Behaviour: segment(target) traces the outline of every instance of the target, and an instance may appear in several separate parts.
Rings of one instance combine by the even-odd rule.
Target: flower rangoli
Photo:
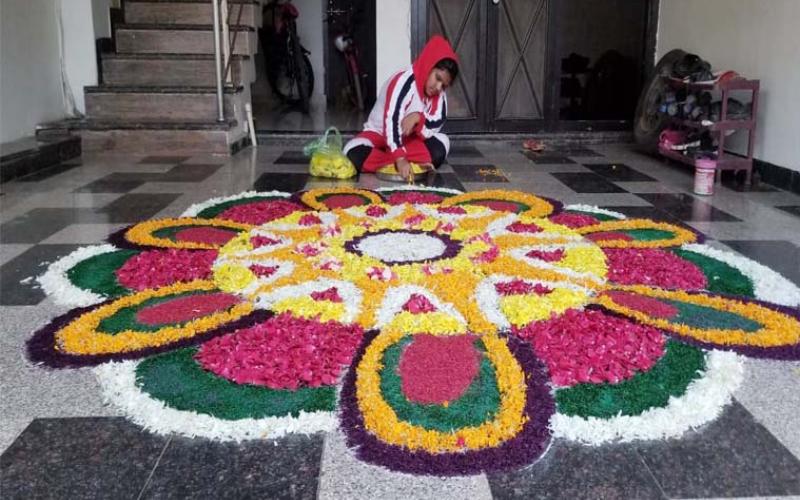
[[[718,416],[742,378],[741,356],[800,360],[800,290],[776,273],[752,261],[703,245],[699,234],[684,227],[622,215],[588,206],[566,206],[534,195],[510,191],[461,192],[422,188],[368,190],[337,188],[296,193],[246,193],[193,206],[181,218],[144,221],[109,237],[110,245],[82,248],[52,265],[39,281],[57,303],[77,307],[34,334],[28,345],[31,360],[58,368],[93,366],[107,398],[134,421],[153,431],[224,440],[260,439],[341,429],[358,458],[398,471],[426,474],[468,474],[522,467],[540,459],[554,438],[590,444],[676,437]]]

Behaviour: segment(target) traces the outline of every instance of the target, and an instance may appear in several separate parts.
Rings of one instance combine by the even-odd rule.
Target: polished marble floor
[[[127,498],[196,497],[267,498],[471,498],[680,498],[785,497],[800,494],[800,433],[797,428],[800,399],[800,364],[747,360],[746,381],[735,395],[736,401],[713,423],[676,441],[587,448],[558,441],[542,461],[514,473],[443,479],[396,474],[355,461],[338,433],[243,444],[223,444],[150,434],[131,424],[104,403],[92,374],[88,370],[50,371],[28,364],[22,350],[29,333],[63,310],[48,300],[32,281],[49,263],[83,245],[102,242],[109,233],[141,219],[179,215],[190,204],[251,189],[296,191],[308,187],[351,184],[373,188],[385,185],[367,174],[354,181],[329,181],[310,178],[298,147],[261,147],[230,158],[206,157],[88,155],[75,162],[0,186],[0,378],[2,402],[0,406],[0,498]],[[496,188],[525,190],[571,203],[583,203],[689,226],[707,235],[714,247],[733,250],[766,264],[800,285],[800,196],[766,185],[743,193],[735,183],[725,182],[712,198],[691,195],[692,176],[686,168],[636,154],[626,145],[572,147],[528,157],[507,143],[480,142],[456,145],[447,164],[429,182],[434,185],[470,190]]]

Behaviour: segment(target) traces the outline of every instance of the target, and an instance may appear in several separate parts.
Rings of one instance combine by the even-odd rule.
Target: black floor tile
[[[651,206],[603,206],[602,208],[624,214],[629,218],[643,218],[661,221],[671,221],[675,218],[659,209]]]
[[[624,445],[612,445],[600,447],[588,447],[558,439],[544,457],[529,467],[508,473],[487,475],[493,497],[499,499],[597,499],[664,498],[657,483],[653,480],[635,449]]]
[[[800,172],[796,171],[792,171],[791,183],[787,186],[784,187],[792,192],[800,194]]]
[[[749,186],[745,185],[744,181],[733,177],[723,177],[721,184],[726,187],[737,192],[776,192],[780,190],[764,182],[753,183]]]
[[[82,245],[60,244],[53,245],[35,245],[4,264],[0,268],[0,305],[8,306],[35,305],[39,303],[45,298],[45,294],[34,279],[43,273],[49,264],[75,250]]]
[[[602,208],[624,214],[629,218],[640,218],[673,224],[698,234],[698,231],[686,223],[659,209],[651,206],[603,206]],[[706,235],[705,239],[710,239]]]
[[[706,222],[736,222],[742,220],[738,218],[714,207],[711,204],[687,194],[678,194],[648,193],[636,195],[646,200],[656,207],[683,221]]]
[[[93,209],[87,208],[36,208],[0,225],[0,237],[5,244],[19,243],[24,244],[33,244],[38,243],[63,229],[71,224],[101,222],[107,222],[107,217],[96,213]]]
[[[626,193],[626,190],[595,173],[571,172],[558,172],[550,174],[574,191],[578,193]]]
[[[777,206],[779,207],[774,207],[776,208],[790,214],[795,216],[800,217],[800,206]]]
[[[137,222],[154,216],[181,196],[179,193],[134,193],[124,195],[97,211],[107,216],[107,222],[114,223],[122,223]]]
[[[257,191],[268,191],[275,190],[289,192],[294,192],[303,190],[310,176],[305,173],[278,173],[271,172],[264,173],[254,182],[253,189]]]
[[[557,146],[549,148],[548,152],[566,156],[575,157],[603,157],[603,155],[589,148],[576,146]]]
[[[721,242],[734,250],[774,270],[800,286],[800,247],[788,241],[764,240],[727,240]]]
[[[130,180],[126,181],[118,180],[113,180],[99,179],[74,190],[73,192],[106,193],[127,193],[143,185],[146,182],[142,180]]]
[[[529,151],[524,151],[522,154],[536,164],[572,164],[577,163],[565,155],[552,153],[548,152],[544,153],[537,153]]]
[[[276,164],[299,164],[301,165],[309,163],[310,159],[304,155],[302,151],[298,151],[290,150],[283,153],[273,162]]]
[[[626,165],[618,163],[610,164],[589,164],[584,166],[593,172],[613,181],[626,182],[638,182],[657,181],[654,178],[640,172]]]
[[[735,401],[718,419],[695,432],[690,433],[681,439],[638,445],[638,451],[665,493],[669,498],[742,497],[800,495],[800,461],[760,424],[756,422],[747,410]]]
[[[290,436],[276,441],[251,441],[240,443],[220,443],[196,439],[174,438],[166,449],[141,498],[225,498],[316,499],[323,443],[322,434],[312,436]]]
[[[455,173],[443,173],[437,172],[431,176],[430,173],[424,182],[419,183],[430,187],[446,188],[463,191],[467,191]]]
[[[126,193],[138,187],[147,182],[156,182],[162,179],[163,174],[146,172],[116,172],[105,176],[94,181],[75,190],[74,192],[113,193]]]
[[[453,158],[481,158],[485,156],[475,147],[467,145],[453,145],[450,149],[448,157]]]
[[[509,182],[501,169],[493,165],[466,165],[450,164],[459,180],[463,182],[478,183],[494,183]]]
[[[66,162],[41,170],[39,170],[31,174],[16,180],[19,182],[38,182],[71,170],[81,165],[81,162]]]
[[[149,433],[121,418],[64,418],[60,419],[35,419],[0,458],[1,481],[4,499],[55,498],[137,498],[168,440]]]
[[[157,155],[153,156],[148,156],[144,158],[139,161],[140,164],[178,164],[186,161],[191,157],[185,156],[166,156]]]
[[[199,182],[203,181],[218,171],[224,165],[218,164],[182,164],[174,167],[163,174],[158,180],[160,182]]]

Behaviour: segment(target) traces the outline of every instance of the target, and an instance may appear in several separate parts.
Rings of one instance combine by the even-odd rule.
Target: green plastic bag
[[[330,127],[325,132],[323,136],[313,141],[305,146],[303,151],[305,156],[311,156],[309,172],[312,176],[342,179],[351,178],[357,174],[356,168],[348,158],[342,153],[342,138],[340,133],[336,127]]]

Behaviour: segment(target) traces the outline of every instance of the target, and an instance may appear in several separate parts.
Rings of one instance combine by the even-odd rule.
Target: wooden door
[[[448,131],[479,132],[541,128],[546,116],[545,88],[549,0],[415,0],[412,4],[412,30],[414,57],[418,54],[429,37],[440,33],[451,42],[460,58],[460,75],[455,85],[448,90]]]
[[[477,131],[486,130],[486,118],[483,110],[486,102],[485,88],[486,70],[486,0],[416,0],[412,5],[412,30],[414,58],[418,55],[427,40],[434,34],[441,34],[450,41],[460,59],[459,76],[454,85],[447,91],[448,103],[448,122],[445,129],[452,131]]]
[[[488,90],[492,99],[489,106],[491,130],[529,130],[540,127],[544,122],[546,115],[546,104],[545,91],[549,0],[500,0],[489,2],[489,44],[488,51],[491,55],[487,69],[491,77],[486,77],[491,86]]]

